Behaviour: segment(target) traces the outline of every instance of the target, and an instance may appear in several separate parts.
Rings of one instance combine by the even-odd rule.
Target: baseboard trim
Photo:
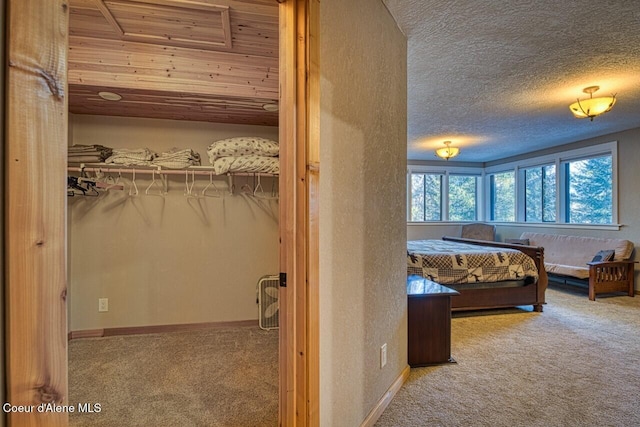
[[[84,338],[92,338],[103,337],[104,335],[104,329],[95,329],[91,330],[85,330],[73,331],[69,332],[68,337],[69,340],[73,339]]]
[[[188,331],[204,329],[227,327],[251,327],[258,326],[258,320],[245,320],[243,321],[209,322],[201,323],[182,324],[162,325],[157,325],[130,327],[122,327],[72,331],[68,335],[68,339],[91,338],[125,335],[132,335],[158,333]]]
[[[401,388],[408,378],[410,373],[410,367],[407,365],[403,370],[399,376],[380,399],[362,423],[360,427],[373,427],[376,422]]]

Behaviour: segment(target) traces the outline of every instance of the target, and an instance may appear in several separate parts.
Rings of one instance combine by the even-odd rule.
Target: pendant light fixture
[[[583,92],[589,94],[589,98],[582,100],[578,99],[577,102],[571,104],[569,108],[576,118],[589,118],[592,122],[594,118],[611,110],[616,101],[615,95],[593,98],[593,93],[599,90],[599,86],[591,86],[583,89]]]
[[[445,141],[443,142],[446,147],[438,149],[435,152],[436,156],[437,156],[443,159],[447,160],[458,155],[460,151],[459,148],[454,147],[450,147],[451,141]]]

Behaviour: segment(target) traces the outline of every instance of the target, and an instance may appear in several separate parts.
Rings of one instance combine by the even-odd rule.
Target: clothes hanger
[[[100,195],[99,191],[97,190],[96,183],[94,182],[87,182],[86,185],[87,191],[84,195],[86,196],[97,197]]]
[[[160,180],[156,180],[155,173],[156,175],[156,170],[152,170],[152,180],[150,184],[146,189],[145,192],[146,195],[151,195],[164,197],[166,193],[164,190],[164,185],[160,183]],[[160,190],[156,193],[154,192],[150,192],[150,190],[155,186],[160,186]]]
[[[184,195],[188,198],[196,198],[196,199],[200,197],[197,193],[193,192],[193,188],[195,184],[195,173],[196,172],[192,171],[192,179],[190,184],[189,181],[189,171],[185,169],[185,191]]]
[[[132,179],[131,184],[129,188],[129,196],[137,196],[139,192],[138,189],[137,185],[135,181],[136,177],[136,171],[134,168],[132,171]]]
[[[83,177],[79,177],[77,181],[79,186],[81,186],[84,190],[84,196],[88,196],[95,197],[99,196],[100,193],[97,189],[97,183],[95,179]]]
[[[257,175],[257,179],[256,184],[253,191],[253,196],[256,197],[261,197],[259,196],[258,195],[258,190],[264,197],[264,189],[262,188],[261,181],[261,176],[259,173],[253,176],[256,177]],[[254,180],[256,179],[255,177]]]
[[[276,193],[275,189],[275,181],[272,182],[271,194],[267,194],[264,190],[261,183],[261,175],[259,172],[257,175],[257,183],[253,193],[254,197],[261,199],[273,200],[278,199],[277,191]]]
[[[77,177],[72,176],[68,176],[67,189],[67,195],[71,197],[82,194],[83,196],[85,192],[85,189],[80,186],[79,186]]]
[[[100,194],[96,188],[95,182],[89,179],[80,177],[69,176],[68,179],[67,191],[67,195],[72,197],[78,195],[93,197],[98,197]]]
[[[124,190],[124,186],[115,181],[113,177],[109,174],[104,174],[101,168],[95,171],[94,178],[90,178],[95,182],[96,189],[106,191],[110,189]]]
[[[228,186],[229,192],[231,196],[235,195],[235,188],[234,176],[231,174],[227,174]]]
[[[120,171],[118,171],[118,176],[115,180],[110,176],[109,175],[108,179],[110,178],[113,182],[106,187],[104,191],[108,191],[112,189],[124,190],[124,186],[120,184],[120,179],[121,181],[122,176]]]
[[[211,171],[209,175],[210,175],[210,179],[208,184],[205,186],[201,192],[201,195],[205,197],[222,197],[222,193],[221,192],[217,187],[213,179],[213,172]],[[215,193],[211,195],[212,194],[206,194],[207,189],[209,189],[209,187],[213,187],[215,191]]]
[[[253,195],[254,191],[252,187],[249,184],[249,177],[247,177],[245,184],[243,184],[240,188],[240,192],[243,194]]]

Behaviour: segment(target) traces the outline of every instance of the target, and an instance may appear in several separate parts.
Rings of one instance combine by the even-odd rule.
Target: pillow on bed
[[[528,245],[526,246],[530,245],[530,243],[529,239],[505,239],[505,243],[513,244]]]
[[[591,262],[601,262],[612,261],[616,252],[613,250],[600,250],[594,257]]]
[[[231,156],[257,155],[261,156],[274,157],[279,155],[279,146],[278,142],[268,139],[260,137],[234,137],[213,142],[208,148],[207,152],[212,164],[217,158]]]

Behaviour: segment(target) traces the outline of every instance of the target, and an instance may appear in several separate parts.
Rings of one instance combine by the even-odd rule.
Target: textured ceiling
[[[383,0],[408,38],[408,158],[415,160],[435,160],[433,150],[442,146],[443,140],[451,140],[462,152],[455,160],[485,162],[620,131],[640,127],[640,0],[568,1],[546,0],[529,1],[513,0],[457,1],[411,0]],[[594,119],[575,119],[568,108],[569,104],[585,97],[582,89],[593,84],[601,87],[596,96],[617,93],[617,103],[610,112]]]

